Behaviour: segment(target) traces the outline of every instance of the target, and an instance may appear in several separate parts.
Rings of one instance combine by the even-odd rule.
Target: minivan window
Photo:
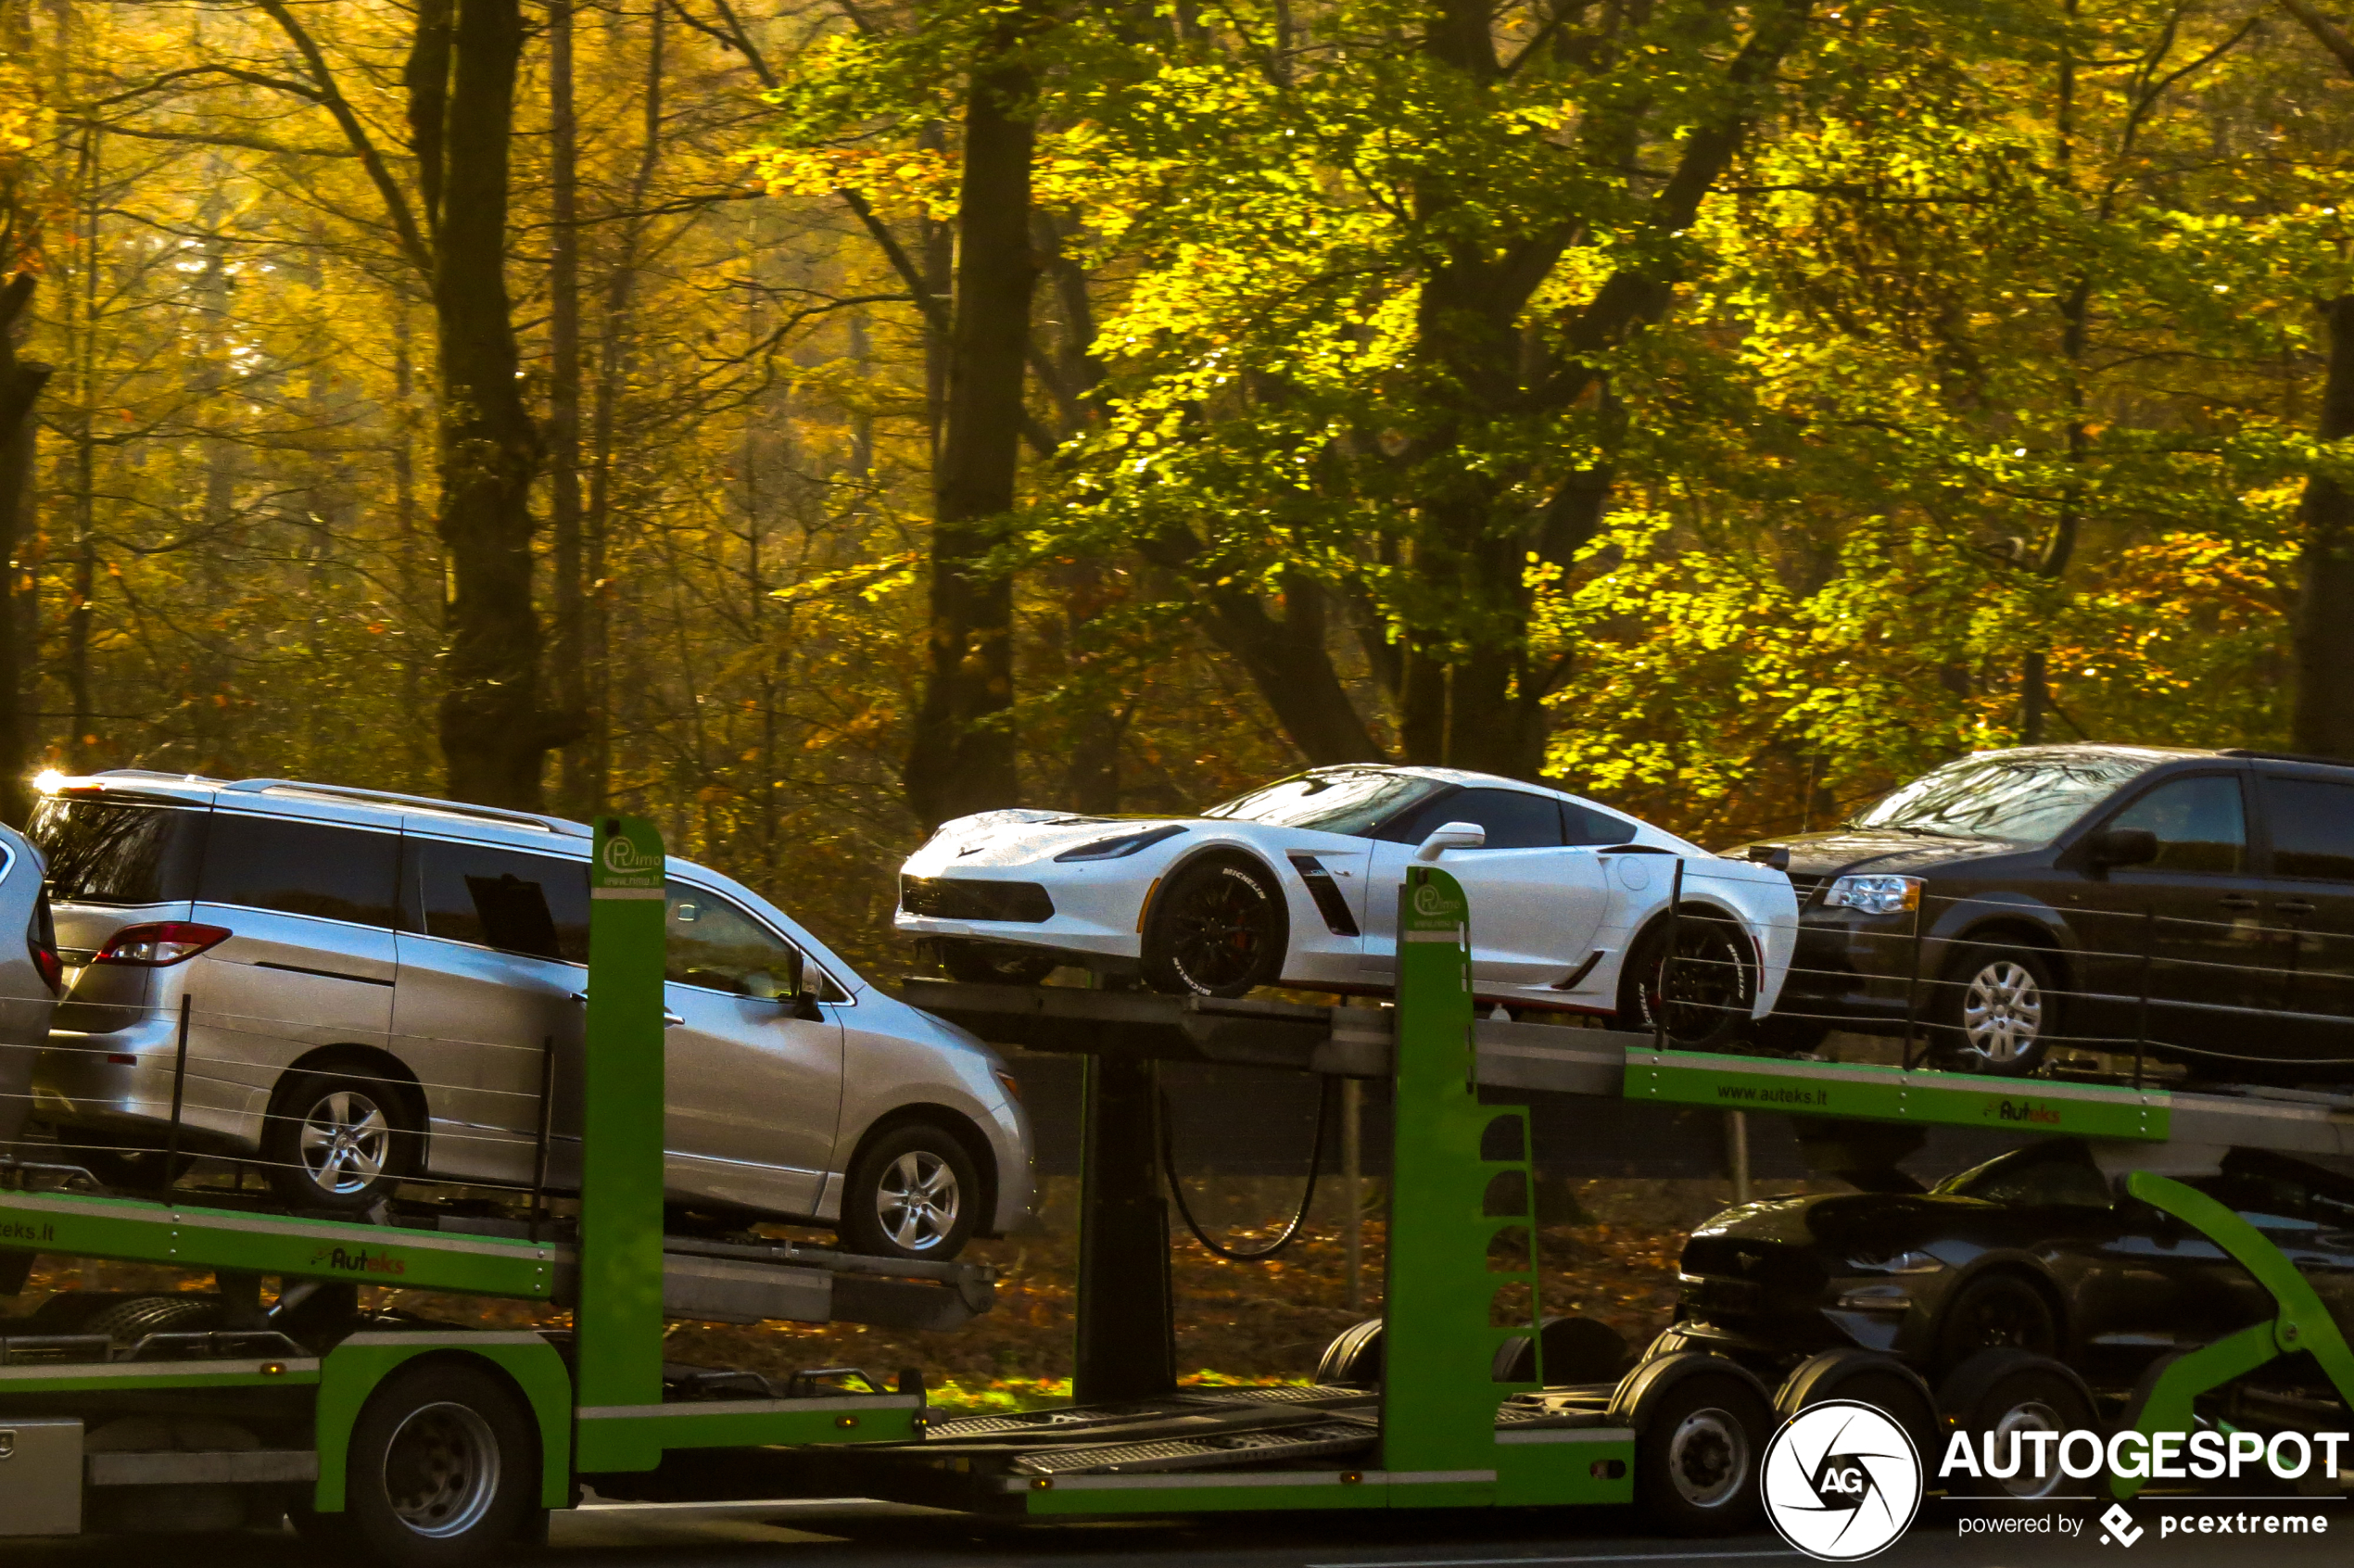
[[[192,898],[207,813],[184,808],[53,795],[37,802],[25,833],[47,859],[51,896],[57,901],[98,904],[139,904],[185,901]]]
[[[525,955],[578,964],[588,962],[589,901],[587,863],[490,846],[408,837],[404,841],[401,924],[404,929]]]
[[[2125,808],[2107,824],[2110,828],[2139,828],[2152,831],[2158,845],[2157,856],[2138,869],[2209,874],[2236,874],[2245,868],[2246,828],[2239,781],[2234,776],[2198,775],[2166,781]]]
[[[1856,817],[1849,827],[1917,832],[1938,837],[2006,841],[2030,844],[2046,843],[2107,796],[2157,765],[2158,758],[2099,753],[2058,754],[2047,753],[1979,755],[1950,763],[1894,790]]]
[[[399,840],[394,834],[326,824],[216,811],[196,893],[200,902],[237,905],[387,928],[395,924]]]
[[[2266,777],[2263,781],[2275,875],[2354,882],[2354,787],[2322,780]]]
[[[803,967],[799,951],[729,900],[690,884],[672,881],[666,884],[666,979],[675,983],[765,999],[791,997]],[[828,1001],[840,999],[823,975],[812,967],[804,977]]]

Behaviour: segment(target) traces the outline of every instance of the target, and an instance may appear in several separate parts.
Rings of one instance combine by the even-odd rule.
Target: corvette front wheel
[[[1235,858],[1197,860],[1178,872],[1158,895],[1148,917],[1141,955],[1146,982],[1158,991],[1232,998],[1280,980],[1288,945],[1287,919],[1282,893],[1265,868]]]

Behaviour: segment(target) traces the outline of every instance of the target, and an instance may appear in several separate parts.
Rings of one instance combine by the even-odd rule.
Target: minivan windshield
[[[1203,816],[1362,837],[1407,807],[1449,787],[1438,780],[1379,769],[1336,768],[1300,775],[1279,781],[1206,810]]]
[[[2158,757],[2116,753],[1988,753],[1950,763],[1896,790],[1853,820],[1851,827],[1917,832],[1943,837],[2004,841],[2038,845],[2047,842],[2121,786],[2158,765]]]

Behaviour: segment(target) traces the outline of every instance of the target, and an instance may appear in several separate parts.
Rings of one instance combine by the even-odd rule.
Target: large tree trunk
[[[1032,73],[1018,54],[1026,19],[1017,11],[1000,20],[972,71],[968,106],[959,213],[955,310],[949,350],[945,431],[935,482],[935,521],[931,542],[927,679],[904,777],[909,805],[928,828],[963,814],[1016,804],[1011,581],[982,566],[1015,500],[1031,293],[1037,269],[1030,246]]]
[[[14,631],[19,618],[20,544],[27,537],[35,450],[34,405],[52,371],[48,365],[19,359],[16,350],[18,328],[35,286],[32,273],[19,273],[0,289],[0,819],[20,826],[30,806],[28,784],[36,741],[33,714],[24,690],[23,648]]]
[[[560,707],[567,714],[585,716],[588,706],[580,458],[581,398],[579,245],[577,220],[577,137],[574,80],[574,0],[550,0],[548,31],[551,165],[549,457],[554,616],[552,667]],[[586,819],[604,804],[588,744],[576,740],[562,754],[559,808],[568,815]]]
[[[439,139],[440,177],[426,183],[437,216],[432,287],[439,350],[442,397],[438,435],[442,496],[437,527],[450,561],[452,588],[444,615],[448,647],[439,727],[449,791],[455,798],[516,809],[538,809],[543,762],[564,730],[539,704],[540,629],[532,597],[534,522],[528,497],[538,455],[537,432],[523,402],[517,380],[518,357],[504,272],[510,139],[513,93],[524,34],[518,0],[458,0],[449,34],[449,85]]]
[[[2354,493],[2336,478],[2318,471],[2309,476],[2301,502],[2300,581],[2292,630],[2295,672],[2292,747],[2301,752],[2354,759]],[[2332,299],[2324,310],[2330,350],[2316,435],[2330,442],[2354,436],[2354,294]]]

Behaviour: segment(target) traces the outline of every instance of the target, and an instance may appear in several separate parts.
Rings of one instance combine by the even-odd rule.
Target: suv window
[[[673,881],[666,884],[666,979],[672,982],[734,994],[771,1000],[791,997],[804,979],[803,955],[794,947],[730,900],[690,884]],[[842,993],[814,967],[805,974],[825,1001],[842,1000]]]
[[[395,924],[399,838],[393,834],[311,822],[215,812],[196,896],[202,901],[385,927]]]
[[[2110,819],[2107,827],[2149,829],[2158,841],[2158,855],[2143,868],[2165,871],[2219,874],[2237,873],[2245,869],[2246,835],[2241,788],[2235,776],[2196,775],[2163,782]]]
[[[52,795],[36,803],[25,834],[45,854],[51,895],[60,902],[133,905],[191,899],[208,812],[191,809]]]
[[[1474,824],[1486,829],[1485,849],[1558,847],[1564,842],[1563,814],[1553,798],[1493,788],[1470,788],[1430,802],[1374,836],[1387,841],[1418,843],[1440,827],[1458,821]],[[1624,841],[1623,832],[1612,841]]]
[[[2266,777],[2262,784],[2272,846],[2273,872],[2278,876],[2354,881],[2354,787],[2322,780]]]
[[[401,884],[403,929],[521,955],[578,964],[588,962],[589,899],[587,863],[490,846],[409,837],[405,841]]]

